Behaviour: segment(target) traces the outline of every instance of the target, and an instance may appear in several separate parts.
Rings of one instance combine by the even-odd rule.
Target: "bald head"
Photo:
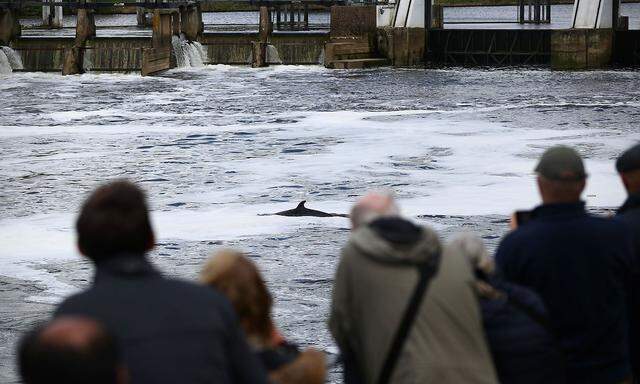
[[[398,216],[400,212],[392,194],[384,192],[370,192],[360,199],[352,208],[350,216],[353,230],[354,229],[369,223],[380,217],[385,217]]]
[[[121,366],[117,347],[115,341],[101,325],[93,320],[81,317],[61,317],[49,323],[37,328],[23,337],[19,349],[19,362],[21,375],[26,384],[40,384],[58,382],[70,384],[83,383],[110,384],[121,384],[126,382],[126,374]]]

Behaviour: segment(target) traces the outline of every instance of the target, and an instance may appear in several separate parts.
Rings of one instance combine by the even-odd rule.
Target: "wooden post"
[[[154,13],[152,35],[152,46],[155,48],[165,48],[171,46],[172,32],[173,32],[172,23],[172,15],[175,11],[155,9]]]
[[[269,37],[272,31],[272,26],[270,14],[268,6],[261,6],[259,12],[259,41],[265,43],[269,41]]]
[[[253,41],[252,44],[252,68],[264,67],[268,66],[267,60],[267,43],[258,41],[258,42]]]
[[[196,41],[201,35],[203,31],[203,26],[202,21],[201,10],[198,5],[191,4],[180,8],[180,32],[185,34],[186,39],[192,41]]]
[[[272,30],[272,26],[269,8],[266,6],[261,6],[259,12],[260,17],[259,20],[259,32],[258,41],[252,42],[252,67],[264,67],[268,65],[267,60],[267,48]]]
[[[95,23],[94,12],[92,9],[84,8],[78,8],[77,10],[76,35],[74,47],[65,51],[65,59],[63,63],[62,75],[69,75],[84,73],[84,56],[88,40],[96,36],[96,27]]]
[[[309,7],[307,3],[305,3],[304,6],[304,28],[305,30],[309,30]]]

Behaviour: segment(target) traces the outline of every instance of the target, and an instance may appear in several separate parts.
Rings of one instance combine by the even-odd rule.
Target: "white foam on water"
[[[536,160],[545,148],[560,143],[568,145],[591,145],[599,149],[589,154],[586,163],[590,176],[585,196],[589,205],[610,207],[619,205],[625,196],[615,172],[612,159],[640,135],[609,135],[606,129],[532,129],[472,119],[475,113],[523,106],[509,105],[482,107],[464,105],[454,110],[409,110],[385,112],[342,111],[334,112],[294,112],[268,116],[298,122],[292,123],[267,123],[196,126],[158,123],[146,125],[137,123],[94,125],[88,123],[76,125],[67,124],[98,117],[122,116],[130,119],[176,117],[181,113],[160,111],[140,112],[123,109],[72,110],[42,114],[61,125],[48,127],[0,126],[1,138],[55,135],[73,138],[90,137],[96,141],[116,134],[124,143],[145,133],[160,141],[163,135],[239,131],[254,132],[274,142],[282,139],[311,140],[333,139],[321,144],[321,151],[307,153],[274,153],[268,156],[216,162],[216,167],[232,170],[243,175],[239,183],[216,186],[218,190],[180,195],[181,200],[200,203],[201,210],[175,209],[152,212],[152,218],[159,241],[172,240],[194,241],[238,239],[296,231],[301,228],[321,227],[344,228],[349,226],[346,218],[297,218],[259,215],[294,208],[300,200],[308,200],[308,208],[347,214],[356,197],[339,200],[314,200],[308,186],[292,193],[290,202],[243,204],[243,196],[269,195],[268,187],[289,186],[292,179],[341,185],[354,181],[377,189],[390,179],[403,183],[399,189],[401,210],[410,217],[429,214],[460,215],[508,214],[516,209],[532,207],[539,202],[533,170]],[[78,259],[72,227],[77,207],[70,207],[70,213],[58,213],[0,220],[0,274],[39,282],[48,288],[36,300],[55,300],[74,289],[38,267],[45,263]],[[18,74],[38,85],[39,78],[44,85],[54,77],[72,89],[82,81],[157,81],[179,86],[180,80],[168,78],[142,79],[138,76],[86,75],[74,79],[50,75]],[[216,65],[205,68],[221,78],[246,72],[259,79],[294,71],[327,71],[321,67],[297,67],[281,66],[256,70],[230,66]],[[110,156],[99,151],[86,150],[85,153],[64,153],[43,157],[38,161],[72,161],[81,157],[96,157],[97,162]],[[152,203],[170,203],[157,196]],[[206,116],[207,110],[192,113]],[[408,167],[397,167],[405,161]]]

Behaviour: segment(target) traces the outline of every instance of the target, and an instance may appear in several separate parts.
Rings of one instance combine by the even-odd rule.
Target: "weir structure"
[[[521,0],[518,16],[511,22],[515,27],[499,28],[446,28],[443,7],[428,0],[397,0],[392,3],[384,2],[346,5],[340,0],[245,0],[259,8],[259,23],[254,30],[222,31],[204,30],[202,15],[203,6],[219,0],[130,0],[115,5],[136,8],[139,27],[148,22],[147,16],[151,14],[151,38],[142,36],[97,36],[93,12],[102,7],[113,7],[115,3],[104,0],[55,0],[56,7],[63,6],[78,15],[75,38],[61,37],[21,37],[17,14],[19,5],[39,5],[50,8],[51,0],[17,0],[0,0],[0,43],[11,46],[23,59],[25,70],[52,71],[60,70],[65,74],[83,73],[90,61],[93,69],[99,71],[139,71],[146,75],[157,73],[184,63],[176,47],[202,50],[202,58],[189,62],[220,64],[240,64],[260,67],[275,63],[292,64],[323,64],[330,68],[362,68],[385,65],[412,66],[420,64],[478,66],[543,65],[558,69],[583,69],[602,68],[613,64],[640,65],[640,31],[626,31],[627,19],[619,17],[619,0],[576,0],[571,28],[560,30],[547,27],[551,16],[548,0]],[[330,25],[320,30],[310,22],[309,10],[312,5],[330,7]],[[541,24],[535,29],[527,29],[517,26],[528,23]]]

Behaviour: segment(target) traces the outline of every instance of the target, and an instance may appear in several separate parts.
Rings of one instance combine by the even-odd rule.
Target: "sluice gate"
[[[503,66],[526,65],[550,65],[551,49],[551,30],[500,30],[496,29],[484,30],[441,29],[428,31],[428,59],[435,64],[450,66]]]

